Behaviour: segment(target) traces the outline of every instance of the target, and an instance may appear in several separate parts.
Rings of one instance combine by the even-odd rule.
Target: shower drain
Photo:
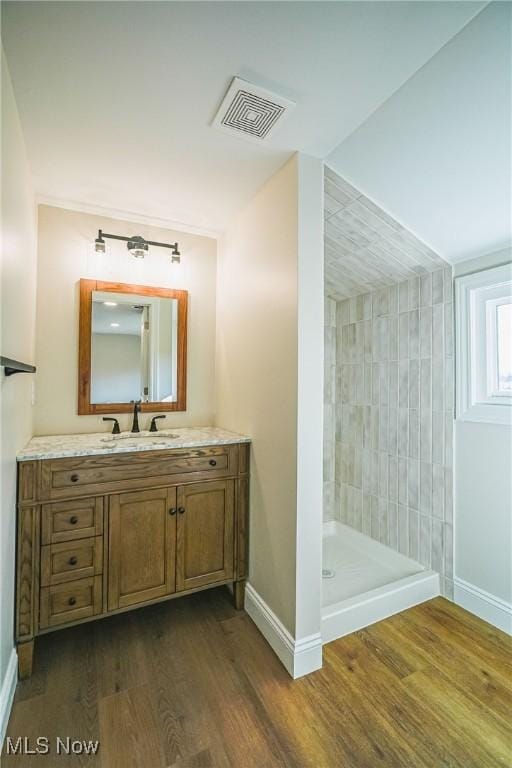
[[[327,579],[331,579],[335,577],[335,572],[334,570],[329,568],[324,568],[326,569],[322,569],[322,578]]]

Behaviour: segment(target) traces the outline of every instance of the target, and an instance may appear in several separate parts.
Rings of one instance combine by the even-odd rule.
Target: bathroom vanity
[[[33,438],[18,457],[17,559],[16,632],[20,678],[31,675],[34,638],[44,633],[223,584],[232,584],[235,607],[243,608],[246,573],[249,493],[249,438],[215,428],[173,430],[139,436],[95,434]]]

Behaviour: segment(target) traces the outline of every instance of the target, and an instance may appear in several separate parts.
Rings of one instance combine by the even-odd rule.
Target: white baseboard
[[[17,681],[18,662],[16,650],[13,647],[9,660],[7,668],[0,690],[0,751],[4,741],[15,692]]]
[[[295,679],[321,668],[322,664],[322,642],[320,633],[296,640],[292,636],[258,593],[251,585],[247,583],[245,594],[245,609],[291,676]]]
[[[465,609],[492,625],[510,635],[512,635],[512,604],[511,604],[457,577],[454,580],[454,602]]]

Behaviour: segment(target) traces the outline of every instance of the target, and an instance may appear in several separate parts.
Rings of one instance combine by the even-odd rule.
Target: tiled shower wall
[[[386,288],[336,303],[336,332],[332,331],[332,299],[326,300],[326,369],[325,406],[326,422],[335,416],[333,449],[332,423],[326,424],[326,448],[324,468],[325,494],[324,516],[336,518],[442,574],[442,592],[451,598],[453,590],[453,512],[452,489],[453,373],[452,277],[450,268],[444,268]],[[332,394],[333,367],[335,372],[335,390]]]

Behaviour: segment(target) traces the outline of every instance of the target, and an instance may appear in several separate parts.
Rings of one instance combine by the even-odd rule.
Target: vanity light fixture
[[[106,245],[104,239],[103,239],[101,230],[99,230],[98,236],[95,240],[95,252],[100,253],[105,253],[106,247]]]
[[[146,240],[140,236],[134,236],[128,237],[105,233],[100,229],[98,232],[98,236],[95,240],[95,251],[99,253],[104,253],[106,248],[105,242],[105,238],[118,240],[126,242],[128,250],[134,257],[140,259],[144,258],[149,249],[150,245],[158,247],[167,248],[171,249],[171,263],[180,263],[180,253],[178,243],[165,243],[154,241],[150,241]]]
[[[119,323],[112,322],[114,323],[110,323],[110,327],[116,328],[119,327]]]
[[[109,307],[113,307],[117,306],[117,302],[110,301],[107,301],[103,302],[104,305]]]
[[[139,236],[133,236],[131,240],[128,241],[127,246],[128,250],[134,258],[143,259],[148,251],[149,247],[147,242],[143,238]]]

